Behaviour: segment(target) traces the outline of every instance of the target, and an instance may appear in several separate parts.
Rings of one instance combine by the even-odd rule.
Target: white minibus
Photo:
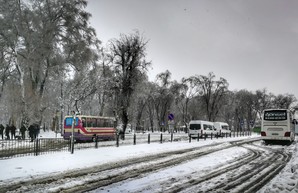
[[[224,122],[214,122],[214,126],[216,130],[218,133],[218,135],[221,135],[230,134],[231,132],[230,128],[228,124]]]
[[[212,122],[199,120],[191,120],[189,124],[189,137],[190,137],[194,138],[199,136],[200,137],[205,134],[210,135],[211,135],[211,132],[214,136],[217,133]]]

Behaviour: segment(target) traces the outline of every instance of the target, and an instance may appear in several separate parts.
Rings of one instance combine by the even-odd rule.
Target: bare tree
[[[279,94],[280,95],[275,96],[273,101],[274,105],[275,108],[279,108],[290,109],[291,105],[298,100],[296,98],[295,96],[291,94],[287,94],[283,95]]]
[[[272,108],[273,107],[273,103],[274,95],[272,93],[268,93],[266,89],[261,89],[263,90],[257,90],[256,93],[256,102],[255,106],[259,117],[261,117],[264,109]]]
[[[182,121],[186,128],[191,118],[189,112],[189,106],[190,102],[194,97],[198,95],[200,90],[200,86],[197,84],[196,77],[192,76],[188,78],[183,78],[181,81],[181,83],[177,83],[173,85],[173,87],[175,98],[175,103],[178,108],[178,109],[182,115]]]
[[[153,132],[154,132],[155,125],[154,124],[155,121],[154,121],[157,116],[154,115],[156,115],[155,106],[155,101],[157,100],[158,90],[158,85],[152,82],[148,82],[147,89],[148,91],[148,95],[146,101],[146,113],[148,117],[149,121],[150,130]],[[156,121],[157,122],[159,123],[160,122]]]
[[[149,117],[146,113],[146,109],[148,106],[149,99],[150,95],[150,86],[147,77],[143,77],[143,78],[139,83],[137,86],[131,99],[131,105],[129,109],[130,113],[129,114],[130,119],[130,123],[135,126],[136,130],[140,130],[144,131],[146,130],[146,126],[150,124],[148,123]]]
[[[235,125],[240,128],[241,128],[241,130],[245,128],[245,123],[248,131],[252,127],[252,123],[256,120],[257,114],[258,112],[256,106],[257,108],[257,97],[254,93],[243,89],[235,93],[236,106],[235,113],[235,118],[236,116],[235,123],[236,121]]]
[[[114,70],[116,82],[118,82],[117,87],[119,94],[119,103],[115,112],[120,114],[121,119],[123,126],[123,131],[125,134],[126,127],[129,120],[128,111],[130,104],[132,95],[135,90],[136,86],[144,73],[145,73],[150,63],[146,61],[146,48],[147,42],[144,37],[140,35],[138,31],[134,33],[127,35],[121,34],[120,39],[115,39],[111,41],[109,46],[110,50],[110,57]],[[121,136],[124,138],[124,135]]]
[[[222,105],[223,105],[222,101],[225,94],[226,94],[228,87],[228,83],[224,78],[220,78],[220,79],[216,81],[215,79],[215,75],[211,72],[206,76],[202,76],[204,75],[197,76],[197,81],[201,88],[202,92],[202,98],[204,102],[206,112],[208,120],[213,122],[216,118]]]
[[[161,73],[156,76],[156,91],[154,96],[153,94],[154,100],[154,101],[156,116],[157,121],[160,127],[160,131],[165,131],[165,130],[167,126],[167,112],[168,114],[171,109],[170,108],[174,100],[173,95],[170,89],[172,85],[171,78],[171,74],[167,69],[165,72]]]
[[[100,63],[98,67],[100,70],[98,71],[97,92],[98,99],[99,113],[100,116],[103,116],[105,112],[106,107],[112,107],[112,105],[108,105],[108,103],[112,103],[113,91],[112,87],[114,79],[113,78],[113,71],[109,65],[111,61],[110,61],[108,56],[105,50],[103,48],[100,55],[101,56],[100,61]],[[112,112],[115,109],[111,108]]]

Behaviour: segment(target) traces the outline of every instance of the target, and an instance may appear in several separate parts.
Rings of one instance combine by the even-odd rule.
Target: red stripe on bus
[[[85,129],[86,128],[81,128],[82,131],[87,134],[95,134],[99,132],[104,133],[112,133],[110,132],[114,133],[115,131],[115,129],[113,128],[92,128],[89,130],[94,130],[90,132]]]

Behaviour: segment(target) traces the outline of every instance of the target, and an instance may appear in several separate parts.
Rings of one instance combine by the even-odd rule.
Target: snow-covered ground
[[[264,187],[258,192],[261,193],[298,193],[298,147],[297,138],[293,144],[289,146],[289,150],[292,152],[292,158],[282,171]],[[281,148],[277,144],[275,148]]]
[[[225,138],[222,139],[193,141],[191,144],[187,141],[161,143],[141,144],[116,147],[104,147],[96,149],[76,150],[73,155],[68,152],[60,152],[53,154],[15,158],[4,160],[0,160],[0,186],[10,182],[21,181],[32,179],[43,176],[47,176],[60,173],[66,171],[81,169],[111,162],[120,162],[129,158],[141,157],[145,155],[152,155],[158,153],[195,147],[199,147],[220,142],[232,141],[241,139],[259,137],[257,135],[247,137]],[[193,171],[195,170],[195,165],[200,165],[200,167],[208,169],[215,168],[221,163],[230,161],[246,153],[248,149],[240,148],[230,148],[222,151],[209,154],[199,159],[183,164],[179,165],[179,167],[172,167],[157,173],[123,184],[119,187],[109,187],[101,191],[117,192],[141,186],[141,184],[152,183],[152,181],[160,179],[169,179],[174,176]],[[298,153],[297,142],[288,147],[293,153],[292,159],[282,171],[265,187],[258,192],[298,192],[298,185],[297,181],[298,177]],[[49,137],[49,134],[41,134],[41,135]],[[273,148],[280,148],[282,147],[277,145]]]

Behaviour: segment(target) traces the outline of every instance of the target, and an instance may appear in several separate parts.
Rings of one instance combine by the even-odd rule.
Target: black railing
[[[19,157],[29,155],[35,155],[46,154],[55,152],[60,151],[68,151],[69,147],[69,141],[67,141],[63,139],[57,138],[59,139],[51,138],[44,138],[40,139],[37,139],[33,140],[33,141],[29,139],[21,140],[0,140],[0,159],[4,159],[14,157]]]
[[[39,155],[52,153],[57,152],[65,152],[70,151],[70,140],[65,140],[62,138],[38,138],[32,141],[28,139],[22,140],[0,140],[0,159],[6,159],[14,157],[18,157],[32,155]],[[182,134],[176,133],[172,134],[164,133],[150,133],[146,134],[139,134],[127,135],[125,140],[119,140],[119,136],[116,137],[116,140],[110,141],[103,141],[97,138],[92,142],[74,142],[74,149],[77,150],[89,148],[96,148],[110,146],[114,146],[118,147],[124,145],[132,145],[149,143],[160,143],[178,141],[187,141],[191,142],[191,138],[186,134]],[[251,135],[251,132],[234,132],[232,133],[221,134],[220,138],[226,137],[230,137]],[[209,136],[205,134],[200,137],[205,140],[208,138],[212,140],[219,137],[218,135],[209,135]],[[200,142],[199,141],[199,133],[196,141]]]

